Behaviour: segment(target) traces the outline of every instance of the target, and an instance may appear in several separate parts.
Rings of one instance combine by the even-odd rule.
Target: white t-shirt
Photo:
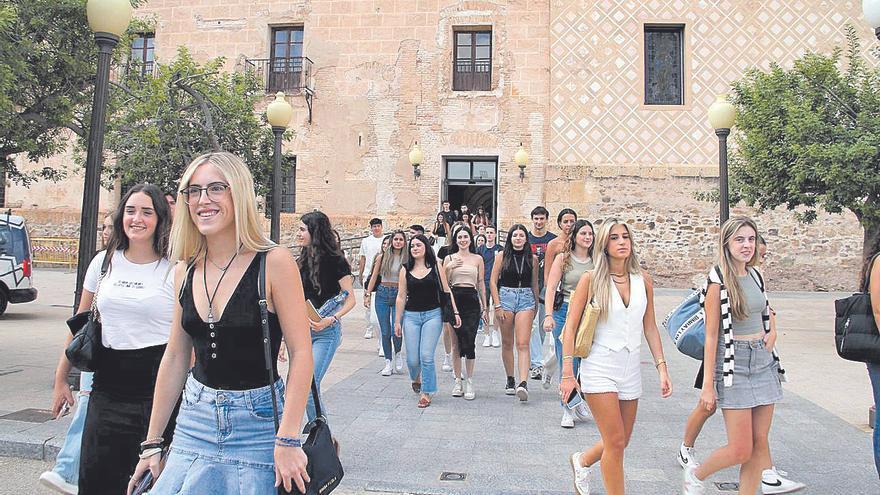
[[[148,264],[135,264],[126,259],[122,250],[116,250],[113,255],[110,266],[101,283],[97,304],[102,323],[102,342],[105,347],[121,350],[138,349],[167,343],[169,336],[174,304],[174,276],[168,260],[164,258]],[[84,289],[95,293],[106,251],[102,251],[95,256],[89,266],[84,282]]]
[[[382,243],[384,236],[376,237],[371,234],[367,237],[363,239],[360,249],[360,254],[365,257],[363,275],[364,278],[363,283],[365,287],[368,283],[376,256],[378,255],[381,250]]]

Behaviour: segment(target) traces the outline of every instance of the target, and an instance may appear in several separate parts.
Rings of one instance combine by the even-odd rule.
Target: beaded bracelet
[[[275,436],[275,445],[277,446],[298,448],[302,446],[302,442],[299,438],[279,436]]]

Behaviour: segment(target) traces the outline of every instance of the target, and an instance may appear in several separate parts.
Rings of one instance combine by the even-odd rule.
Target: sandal
[[[413,381],[412,384],[412,390],[417,394],[421,392],[421,382],[419,381]]]
[[[422,409],[426,408],[431,404],[431,400],[426,396],[421,396],[417,404],[417,407]]]

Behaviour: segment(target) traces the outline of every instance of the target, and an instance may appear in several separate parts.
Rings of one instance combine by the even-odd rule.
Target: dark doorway
[[[490,221],[494,223],[496,216],[497,203],[496,199],[497,195],[497,157],[488,158],[446,158],[445,168],[444,193],[443,197],[449,200],[452,209],[459,210],[462,204],[466,204],[471,212],[476,212],[481,205],[489,216]]]

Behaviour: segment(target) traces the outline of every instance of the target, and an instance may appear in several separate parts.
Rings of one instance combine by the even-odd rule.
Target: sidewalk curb
[[[51,421],[40,424],[9,420],[0,420],[0,456],[13,457],[36,460],[53,461],[60,449],[67,431],[70,421],[69,417],[58,421]]]

